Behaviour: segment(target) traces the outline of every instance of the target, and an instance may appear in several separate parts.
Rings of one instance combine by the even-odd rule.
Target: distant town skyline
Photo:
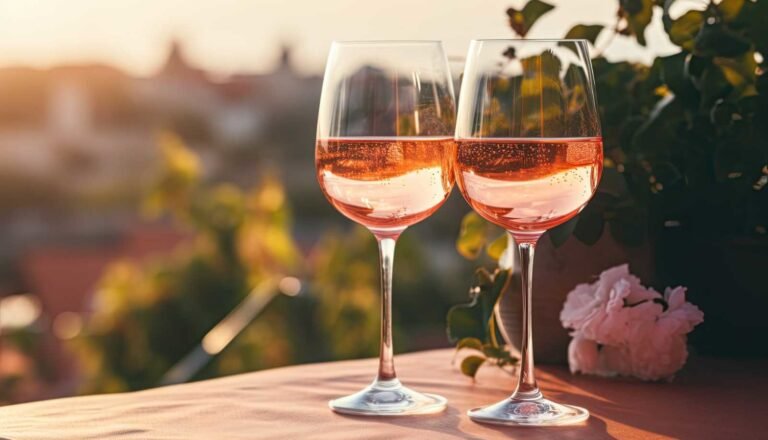
[[[0,0],[0,67],[22,65],[43,68],[64,64],[101,63],[113,65],[135,75],[150,75],[158,70],[166,58],[169,39],[180,39],[193,63],[215,74],[225,75],[236,72],[266,72],[272,69],[284,43],[295,47],[295,66],[303,73],[321,73],[330,43],[335,39],[442,39],[450,56],[463,57],[470,39],[514,37],[503,14],[508,6],[520,7],[525,0],[486,0],[481,3],[468,0],[390,0],[386,2],[368,2],[337,0],[287,2],[283,0],[109,0],[69,0],[65,3],[57,0]],[[613,25],[618,2],[614,0],[548,0],[558,8],[542,18],[533,29],[530,38],[561,38],[573,24],[580,23]],[[628,59],[648,62],[655,54],[675,52],[675,48],[661,31],[658,15],[647,32],[648,49],[640,48],[629,39],[617,37],[605,53],[610,59]],[[597,42],[601,46],[607,34]]]

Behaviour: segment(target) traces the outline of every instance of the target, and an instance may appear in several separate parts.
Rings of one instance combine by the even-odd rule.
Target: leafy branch
[[[504,345],[498,329],[494,309],[499,297],[506,287],[511,277],[511,270],[496,269],[492,274],[482,267],[475,272],[475,282],[469,292],[470,302],[452,307],[448,313],[448,339],[456,344],[457,353],[466,349],[471,350],[475,353],[466,357],[461,361],[461,370],[463,374],[474,378],[479,368],[485,363],[490,363],[499,367],[516,365],[519,359],[513,356]]]
[[[540,0],[530,0],[525,4],[523,8],[519,10],[511,7],[506,10],[510,26],[518,36],[525,38],[534,24],[544,15],[554,9],[554,6]]]
[[[637,246],[675,229],[699,240],[726,240],[737,236],[765,240],[768,232],[768,94],[768,28],[764,22],[768,15],[768,0],[734,0],[685,2],[689,9],[673,17],[671,6],[679,6],[676,0],[620,0],[610,36],[605,38],[606,24],[576,24],[564,37],[571,39],[587,39],[594,47],[602,35],[601,45],[592,61],[605,148],[604,173],[594,198],[578,216],[547,233],[557,247],[572,235],[584,244],[593,245],[607,232],[621,245]],[[474,351],[462,363],[462,371],[472,377],[482,364],[514,365],[515,360],[499,345],[492,311],[498,299],[497,289],[505,271],[488,272],[479,268],[470,296],[471,303],[453,308],[448,317],[449,337],[459,350]],[[657,57],[650,66],[628,62],[611,62],[599,55],[617,36],[633,39],[639,46],[647,46],[645,34],[655,11],[661,12],[663,27],[671,42],[680,48],[678,53]],[[459,253],[469,259],[489,258],[495,263],[507,247],[505,234],[472,212],[464,218],[456,246]],[[524,39],[539,19],[555,7],[539,0],[530,0],[520,9],[510,8],[506,12],[512,32]],[[494,113],[509,96],[493,96]],[[514,49],[501,55],[515,60]]]

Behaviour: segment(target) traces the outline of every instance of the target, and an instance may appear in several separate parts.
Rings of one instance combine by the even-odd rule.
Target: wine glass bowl
[[[465,197],[478,214],[498,225],[512,231],[545,231],[564,222],[578,214],[594,193],[602,171],[603,153],[599,121],[595,99],[591,66],[585,42],[580,40],[474,40],[470,48],[462,87],[457,124],[457,181]]]
[[[507,138],[458,141],[457,178],[460,187],[473,209],[484,218],[508,230],[517,231],[546,231],[574,217],[587,203],[596,189],[602,169],[603,155],[601,138],[543,138]]]
[[[333,44],[326,69],[318,121],[318,136],[316,148],[316,165],[319,183],[326,197],[342,214],[374,231],[399,231],[430,216],[448,198],[454,182],[453,164],[455,157],[453,134],[455,123],[455,105],[453,87],[442,45],[435,41],[387,41],[381,42],[337,42]]]
[[[510,398],[487,407],[470,410],[467,414],[475,421],[518,426],[542,426],[578,423],[588,418],[589,412],[582,408],[556,403],[543,397],[535,380],[534,367],[531,306],[532,296],[532,265],[536,242],[544,232],[572,218],[582,210],[595,192],[602,172],[603,152],[600,125],[595,96],[593,75],[586,40],[475,40],[471,44],[463,77],[456,126],[457,156],[455,165],[457,182],[465,199],[480,216],[508,231],[517,244],[521,269],[523,310],[521,358],[517,388]]]
[[[455,125],[455,100],[448,64],[441,43],[434,41],[391,41],[387,42],[334,42],[329,55],[322,90],[315,150],[317,178],[324,195],[340,213],[369,229],[378,240],[381,263],[382,303],[381,343],[378,375],[370,386],[357,393],[330,401],[329,406],[335,411],[352,415],[393,416],[434,413],[445,409],[446,400],[440,396],[418,392],[403,386],[397,378],[394,368],[391,317],[392,267],[396,240],[407,227],[429,217],[446,201],[453,186],[456,145],[453,137]]]
[[[453,163],[455,144],[453,138],[427,137],[382,137],[378,138],[332,138],[318,141],[316,158],[318,176],[323,192],[334,207],[350,219],[373,230],[395,230],[412,225],[430,216],[445,202],[454,184]]]

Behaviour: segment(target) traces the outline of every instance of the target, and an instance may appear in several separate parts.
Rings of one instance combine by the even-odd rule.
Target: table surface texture
[[[515,376],[491,366],[483,366],[475,382],[461,375],[456,362],[452,364],[453,350],[443,349],[396,356],[398,375],[405,384],[421,391],[441,394],[449,400],[447,411],[436,415],[397,417],[355,417],[336,414],[328,409],[327,400],[357,391],[370,382],[377,366],[374,359],[294,366],[130,393],[76,397],[0,407],[0,439],[84,439],[397,439],[610,439],[682,438],[687,439],[749,439],[768,438],[768,360],[693,359],[672,383],[648,383],[627,379],[612,379],[571,375],[565,367],[547,366],[537,368],[539,384],[547,396],[555,400],[589,408],[591,418],[581,425],[551,428],[520,428],[476,424],[466,417],[467,409],[502,400],[514,388]]]

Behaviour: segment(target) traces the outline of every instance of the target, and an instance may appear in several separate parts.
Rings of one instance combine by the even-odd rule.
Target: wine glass
[[[407,227],[429,217],[448,199],[454,180],[455,143],[453,136],[455,121],[454,92],[447,62],[441,43],[436,41],[333,42],[327,63],[319,111],[316,150],[316,170],[321,189],[331,204],[345,216],[369,229],[377,239],[380,253],[382,302],[379,371],[373,383],[358,393],[330,401],[330,408],[340,413],[385,416],[435,413],[445,409],[446,399],[437,395],[417,392],[402,385],[396,376],[393,360],[391,301],[393,261],[396,240]]]
[[[517,388],[508,399],[489,406],[470,410],[468,414],[474,421],[509,425],[530,426],[564,425],[584,421],[590,416],[586,409],[556,403],[543,397],[535,380],[532,331],[532,269],[535,245],[545,231],[569,220],[580,212],[595,192],[602,170],[603,155],[600,125],[594,89],[594,81],[586,40],[475,40],[471,44],[463,77],[456,126],[457,153],[456,178],[463,196],[479,215],[509,232],[517,245],[521,263],[523,322],[521,358]]]

